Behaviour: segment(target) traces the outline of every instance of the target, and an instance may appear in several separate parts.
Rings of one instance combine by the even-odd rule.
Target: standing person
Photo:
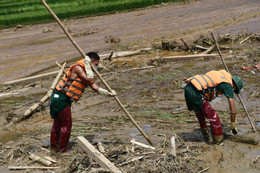
[[[229,104],[230,112],[230,129],[232,130],[233,134],[237,134],[236,123],[235,124],[236,116],[235,105],[233,100],[234,96],[234,91],[237,95],[243,87],[243,83],[240,77],[236,76],[231,76],[231,74],[224,70],[218,71],[211,71],[203,75],[196,75],[191,77],[186,80],[187,84],[185,88],[185,98],[188,110],[194,110],[195,113],[200,125],[203,137],[207,142],[211,142],[211,140],[207,126],[205,118],[207,118],[210,123],[211,133],[214,144],[220,144],[223,140],[223,135],[221,123],[218,115],[214,109],[210,106],[209,102],[220,94],[224,94],[227,98]]]
[[[71,108],[71,103],[74,101],[78,101],[87,86],[90,86],[92,90],[93,90],[100,94],[107,96],[115,96],[116,94],[114,90],[110,92],[96,85],[94,81],[94,74],[91,68],[90,62],[94,65],[95,69],[99,63],[100,58],[98,54],[93,52],[89,52],[85,58],[79,61],[72,65],[68,71],[64,76],[59,82],[56,87],[51,97],[50,113],[52,118],[54,119],[53,125],[51,130],[51,134],[50,143],[51,149],[60,152],[67,152],[67,145],[69,141],[71,130],[72,125]]]

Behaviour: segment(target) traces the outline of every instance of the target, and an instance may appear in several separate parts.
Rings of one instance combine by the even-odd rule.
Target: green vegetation
[[[185,0],[46,0],[46,1],[59,18],[63,19],[66,18],[78,17],[87,16],[92,16],[113,13],[120,11],[142,8],[153,5],[160,4],[168,2],[180,2]],[[41,2],[41,0],[0,0],[0,28],[5,28],[14,26],[20,24],[26,24],[39,23],[53,20],[51,16],[47,11]]]

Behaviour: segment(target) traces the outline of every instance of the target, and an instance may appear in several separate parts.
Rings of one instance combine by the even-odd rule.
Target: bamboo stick
[[[217,42],[212,32],[211,35],[214,41],[220,57],[221,57],[221,60],[226,70],[226,71],[230,73],[230,72],[224,60],[220,50]],[[238,97],[243,107],[246,112],[248,119],[251,125],[254,132],[256,132],[256,130],[253,124],[250,116],[244,103],[240,95],[241,94],[237,94]]]

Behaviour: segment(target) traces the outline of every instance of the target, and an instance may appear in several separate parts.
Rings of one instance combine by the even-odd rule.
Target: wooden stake
[[[42,0],[43,5],[44,5],[49,12],[57,22],[61,28],[67,36],[71,42],[79,52],[83,58],[84,57],[86,56],[84,52],[75,41],[67,30],[64,26],[63,24],[56,15],[51,9],[45,1],[46,0]],[[117,96],[114,96],[114,97],[116,101],[119,105],[121,108],[130,119],[136,127],[140,132],[152,146],[153,144],[152,142],[146,134],[136,122],[126,109]],[[94,64],[90,63],[91,66],[94,71],[98,77],[110,92],[112,92],[112,90],[105,80],[104,80],[100,74],[93,65]]]
[[[250,116],[244,103],[240,95],[241,94],[237,94],[238,97],[243,107],[246,112],[248,119],[251,125],[254,132],[256,132],[256,130],[253,124]],[[221,57],[222,62],[226,70],[226,71],[230,73],[230,72],[224,60],[220,50],[217,42],[212,32],[211,35],[214,41],[220,57]]]
[[[82,149],[87,152],[89,156],[93,159],[102,167],[110,170],[115,173],[122,173],[121,171],[102,154],[92,145],[82,136],[78,136],[77,138],[77,142]]]
[[[175,158],[176,156],[176,149],[175,140],[175,136],[172,136],[171,141],[171,153]]]

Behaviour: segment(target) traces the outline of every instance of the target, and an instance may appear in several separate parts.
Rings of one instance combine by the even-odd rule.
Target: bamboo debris
[[[4,83],[5,85],[12,84],[16,83],[30,80],[39,78],[48,76],[53,75],[58,73],[60,71],[55,71],[47,73],[34,76],[23,78],[15,80],[9,81]]]
[[[112,56],[111,53],[107,54],[100,55],[100,56],[102,59],[106,59],[110,58],[110,59],[123,57],[127,56],[131,56],[141,54],[142,52],[146,52],[152,49],[150,48],[145,48],[141,49],[133,51],[125,51],[117,52],[113,52]]]
[[[151,146],[144,144],[140,142],[135,141],[135,139],[133,139],[132,138],[131,143],[137,145],[141,147],[150,149],[155,150],[155,148]]]
[[[252,37],[252,35],[251,35],[247,37],[240,42],[238,43],[240,44],[244,43],[244,42]]]
[[[51,96],[51,95],[57,84],[60,78],[63,73],[63,71],[65,67],[66,63],[64,63],[61,68],[58,74],[55,79],[46,95],[37,103],[33,105],[33,106],[26,110],[22,116],[22,117],[15,119],[14,122],[17,123],[23,120],[32,113],[39,107],[45,103]]]
[[[11,166],[7,168],[10,170],[19,170],[34,169],[39,169],[43,170],[54,169],[58,169],[61,167],[48,167],[34,166]]]
[[[53,163],[57,163],[57,161],[48,156],[45,156],[44,159],[51,161]]]
[[[209,54],[214,50],[215,46],[214,44],[213,46],[212,46],[202,53],[205,54]]]
[[[210,168],[208,167],[198,172],[199,173],[205,172],[206,171]]]
[[[37,162],[46,166],[48,166],[52,165],[52,162],[44,158],[32,153],[28,153],[30,154],[29,158],[32,159],[32,160]]]
[[[135,161],[139,160],[143,158],[143,156],[138,156],[140,157],[136,157],[134,158],[129,160],[128,158],[126,161],[119,164],[118,165],[118,166],[122,166]]]
[[[176,149],[175,140],[175,136],[172,136],[171,141],[171,153],[175,158],[176,156]]]
[[[187,55],[177,56],[173,56],[162,58],[162,60],[165,60],[167,62],[173,62],[183,60],[195,59],[204,58],[216,58],[219,56],[216,54],[199,54],[197,55]]]
[[[105,153],[105,149],[102,143],[100,142],[98,142],[97,146],[99,151],[102,153]]]
[[[208,48],[198,45],[195,44],[194,47],[197,49],[204,51],[208,49]]]
[[[108,169],[115,173],[123,173],[111,162],[101,153],[92,145],[82,136],[78,136],[77,138],[77,142],[82,149],[88,153],[89,157],[90,157],[96,161],[101,167]]]

